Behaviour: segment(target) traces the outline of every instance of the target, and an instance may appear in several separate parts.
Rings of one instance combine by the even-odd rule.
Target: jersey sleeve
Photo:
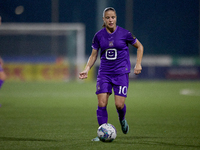
[[[100,47],[98,37],[96,33],[95,35],[92,42],[92,48],[96,50],[99,50]]]
[[[127,37],[127,39],[128,43],[132,45],[136,43],[137,39],[131,32],[128,32]]]

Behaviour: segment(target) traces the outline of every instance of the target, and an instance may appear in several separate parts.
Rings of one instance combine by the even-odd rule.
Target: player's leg
[[[107,123],[108,119],[107,107],[108,99],[110,94],[108,93],[99,93],[101,94],[97,94],[98,100],[98,107],[96,112],[97,118],[97,119],[99,126],[105,123]],[[92,138],[92,141],[99,141],[101,140],[97,137],[96,136],[93,140]]]
[[[97,77],[96,92],[98,100],[98,107],[96,112],[97,116],[97,118],[99,126],[105,123],[107,123],[108,118],[107,109],[106,109],[108,101],[109,96],[112,92],[112,86],[110,82],[109,81],[109,76],[103,75],[104,76],[99,76]]]
[[[128,87],[129,83],[129,79],[128,74],[123,74],[125,75],[120,75],[113,80],[115,85],[113,87],[115,95],[115,105],[118,113],[119,119],[122,129],[123,133],[126,134],[128,133],[129,129],[128,123],[127,122],[125,118],[126,113],[126,109],[125,100],[127,96]]]
[[[119,119],[123,133],[126,134],[127,134],[129,130],[129,126],[125,118],[126,112],[126,106],[125,101],[126,97],[122,97],[122,96],[115,95],[115,103],[118,114]]]
[[[109,82],[109,78],[105,75],[103,76],[98,76],[97,79],[96,92],[98,100],[98,107],[96,112],[97,118],[97,119],[99,126],[105,123],[107,123],[108,119],[108,115],[107,110],[108,99],[110,95],[112,92],[112,86]],[[99,138],[97,137],[93,139],[91,140],[93,141],[99,141]]]
[[[109,93],[102,93],[97,95],[98,99],[98,107],[96,112],[97,116],[97,118],[99,126],[105,123],[107,123],[108,119],[107,106],[109,95]]]
[[[118,113],[119,119],[120,120],[121,120],[125,119],[126,109],[125,101],[126,97],[122,97],[122,96],[115,95],[115,105]]]

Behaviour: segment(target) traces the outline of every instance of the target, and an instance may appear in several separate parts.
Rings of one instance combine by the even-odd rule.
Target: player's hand
[[[79,79],[86,79],[88,76],[88,71],[84,71],[80,73],[79,74]]]
[[[141,64],[136,64],[134,70],[134,74],[136,75],[140,74],[142,69]]]

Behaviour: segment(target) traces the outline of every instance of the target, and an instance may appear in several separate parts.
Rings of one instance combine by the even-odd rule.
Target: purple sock
[[[5,82],[2,80],[0,80],[0,89],[3,84]]]
[[[119,118],[120,122],[121,121],[125,119],[126,110],[126,106],[125,103],[123,109],[119,110],[117,110]]]
[[[106,107],[99,107],[98,105],[98,108],[96,112],[97,116],[97,118],[99,126],[105,123],[107,123],[108,119],[108,116]]]

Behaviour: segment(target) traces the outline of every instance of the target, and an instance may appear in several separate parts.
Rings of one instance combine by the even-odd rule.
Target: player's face
[[[116,29],[116,25],[117,17],[115,12],[111,10],[107,11],[106,11],[104,15],[103,20],[106,26],[106,28],[114,30]]]

